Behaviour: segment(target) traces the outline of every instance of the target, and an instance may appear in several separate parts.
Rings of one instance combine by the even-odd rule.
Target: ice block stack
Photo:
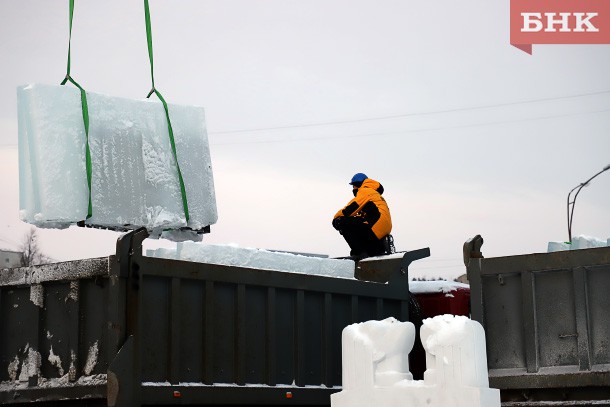
[[[91,194],[92,216],[84,223],[108,228],[146,227],[154,238],[164,231],[199,230],[218,221],[209,147],[203,107],[168,105],[176,147],[176,151],[184,181],[190,217],[188,223],[185,217],[176,164],[171,150],[167,122],[162,104],[158,101],[117,98],[88,92],[89,138],[92,169]],[[20,217],[24,221],[40,227],[63,228],[86,219],[89,199],[85,157],[85,133],[82,115],[80,91],[72,87],[35,84],[18,88],[20,195]]]
[[[610,237],[606,240],[602,240],[598,238],[584,235],[580,235],[572,238],[572,242],[556,242],[558,241],[548,242],[547,252],[552,252],[570,250],[586,249],[603,247],[610,246]]]
[[[301,255],[285,252],[278,252],[255,248],[240,247],[234,244],[228,245],[216,245],[185,242],[176,244],[176,248],[163,248],[147,251],[147,256],[214,264],[251,268],[265,270],[272,270],[297,273],[313,274],[343,278],[353,279],[355,265],[353,260],[345,259],[333,259]]]

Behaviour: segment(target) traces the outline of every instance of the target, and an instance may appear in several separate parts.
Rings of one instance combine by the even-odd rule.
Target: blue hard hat
[[[361,183],[368,178],[366,174],[362,173],[356,173],[352,178],[350,183],[348,184],[352,185],[356,183]]]

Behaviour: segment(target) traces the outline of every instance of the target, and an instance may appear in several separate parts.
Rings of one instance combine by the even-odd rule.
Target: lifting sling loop
[[[154,77],[152,35],[150,16],[148,0],[144,0],[145,9],[146,29],[152,84],[152,88],[146,97],[148,98],[154,93],[163,104],[168,126],[169,139],[174,160],[175,160],[186,222],[190,219],[188,205],[185,187],[176,151],[176,147],[167,104],[160,92],[155,88]],[[71,37],[73,21],[74,5],[74,0],[69,0],[69,42],[67,66],[67,73],[60,85],[65,85],[68,81],[74,85],[80,90],[81,96],[82,113],[85,130],[85,150],[86,166],[88,189],[88,203],[87,220],[92,216],[92,208],[91,189],[92,171],[91,156],[89,142],[89,119],[87,99],[85,90],[72,78],[70,73],[71,65]]]
[[[71,38],[73,18],[74,8],[74,0],[69,0],[69,43],[67,65],[67,72],[65,77],[61,84],[64,85],[69,81],[80,90],[82,111],[85,133],[85,150],[86,168],[88,188],[88,209],[86,218],[89,219],[92,215],[91,183],[92,177],[92,170],[91,157],[89,143],[89,118],[86,91],[70,76],[71,60]]]
[[[144,0],[147,40],[151,75],[152,87],[146,98],[149,98],[154,93],[162,103],[165,111],[168,127],[169,138],[173,156],[176,164],[182,199],[185,216],[187,223],[189,220],[189,216],[188,205],[185,187],[177,156],[175,142],[167,104],[160,92],[155,88],[154,77],[153,52],[152,41],[152,34],[151,23],[148,0]]]

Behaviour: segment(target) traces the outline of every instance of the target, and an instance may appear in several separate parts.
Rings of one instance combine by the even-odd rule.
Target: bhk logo
[[[510,44],[526,52],[532,54],[532,44],[610,44],[610,0],[510,0]]]

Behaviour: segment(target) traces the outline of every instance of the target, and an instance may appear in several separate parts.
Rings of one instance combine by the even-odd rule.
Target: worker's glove
[[[337,230],[339,230],[341,229],[342,217],[336,217],[338,218],[334,218],[332,222],[333,227]]]

